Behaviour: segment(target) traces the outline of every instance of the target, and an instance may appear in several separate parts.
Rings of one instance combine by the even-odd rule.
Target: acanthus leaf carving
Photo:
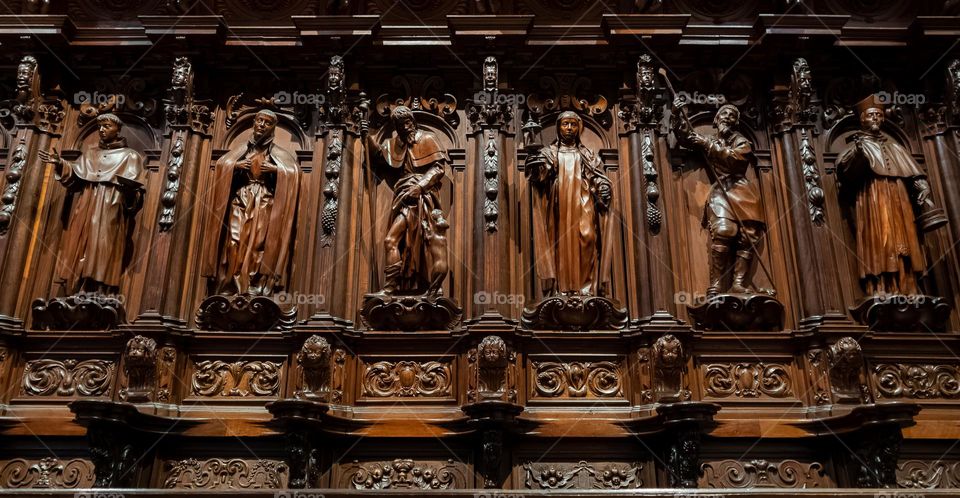
[[[228,397],[275,396],[279,394],[282,363],[270,361],[243,361],[227,362],[219,360],[204,360],[196,363],[192,381],[192,391],[194,395],[206,397],[221,396]]]
[[[248,461],[241,459],[217,459],[199,460],[191,458],[182,460],[166,462],[168,473],[163,485],[166,489],[279,489],[284,487],[288,471],[287,465],[280,461],[262,460]]]
[[[577,398],[615,398],[623,396],[623,377],[620,364],[610,361],[586,362],[575,361],[571,362],[533,362],[534,396],[539,397],[558,398],[562,397]]]
[[[94,481],[94,467],[90,461],[81,459],[62,460],[54,457],[47,457],[34,461],[19,458],[8,461],[0,469],[0,487],[5,488],[67,489],[91,487]]]
[[[784,460],[780,462],[772,462],[761,459],[756,459],[746,462],[741,462],[734,460],[726,460],[701,464],[701,470],[706,486],[712,488],[747,488],[762,487],[785,488],[810,488],[819,487],[825,483],[824,466],[818,462],[804,463],[793,460]]]
[[[180,179],[182,171],[184,146],[183,136],[178,133],[171,149],[167,165],[166,176],[164,191],[161,197],[161,204],[162,208],[158,224],[161,231],[168,231],[174,224],[176,205],[181,182]]]
[[[960,486],[960,462],[951,462],[938,459],[934,461],[907,460],[897,466],[897,483],[900,488],[917,489],[955,488]]]
[[[792,396],[791,380],[788,367],[781,364],[767,364],[762,363],[725,363],[709,364],[705,366],[705,391],[707,396],[719,398],[734,396],[742,398],[757,398],[762,396],[781,398]]]
[[[640,463],[628,464],[600,464],[592,465],[585,461],[581,461],[576,464],[568,466],[561,464],[536,464],[532,462],[526,462],[522,464],[525,474],[524,486],[529,489],[626,489],[643,487],[640,473],[643,467]]]
[[[376,463],[361,465],[355,461],[356,469],[350,480],[350,485],[356,489],[455,489],[464,487],[465,481],[463,470],[451,459],[444,463],[435,464],[419,463],[412,459],[397,458],[391,462]]]
[[[28,360],[23,375],[23,393],[30,396],[101,396],[109,394],[115,370],[115,363],[107,360],[95,359],[80,361],[73,359],[60,360],[48,359]]]
[[[5,235],[9,229],[15,212],[17,208],[17,202],[19,197],[21,182],[26,164],[26,145],[22,137],[11,155],[11,161],[5,173],[6,183],[2,197],[0,197],[0,235]]]
[[[410,361],[405,361],[396,362],[382,361],[367,365],[363,378],[362,391],[364,396],[377,397],[446,397],[452,394],[452,367],[449,362],[431,361],[424,362]]]
[[[879,363],[873,367],[873,375],[876,382],[878,397],[889,398],[937,399],[960,399],[960,371],[955,365],[910,363]]]

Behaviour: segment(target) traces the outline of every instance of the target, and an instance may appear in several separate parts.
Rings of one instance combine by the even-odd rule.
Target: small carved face
[[[563,143],[568,144],[575,142],[580,133],[580,124],[578,119],[566,117],[562,119],[559,125],[560,138]]]
[[[488,365],[496,364],[502,362],[506,357],[506,344],[502,339],[496,336],[488,336],[483,339],[479,346],[479,355],[482,363]]]
[[[412,137],[416,130],[416,123],[412,117],[405,117],[399,124],[398,128],[398,132],[401,136],[406,137]]]
[[[650,89],[654,88],[655,84],[655,74],[652,66],[643,66],[639,67],[639,79],[638,77],[639,86],[644,89]]]
[[[860,119],[862,128],[867,131],[878,133],[883,125],[885,119],[883,111],[878,108],[869,108],[862,113]]]
[[[105,142],[115,141],[119,133],[119,126],[113,121],[106,119],[102,119],[98,121],[99,128],[98,132],[101,140]]]
[[[431,219],[433,220],[435,227],[441,231],[444,231],[449,228],[449,222],[444,218],[443,213],[440,209],[435,209],[431,211]]]
[[[484,79],[485,87],[490,88],[496,86],[497,82],[497,68],[492,65],[486,65],[484,69]]]
[[[328,87],[332,89],[337,89],[341,87],[342,83],[342,74],[339,66],[335,65],[331,65],[328,72]]]
[[[18,88],[24,88],[29,87],[34,73],[35,65],[32,63],[25,61],[19,64],[17,72],[17,84]]]
[[[253,127],[253,134],[255,139],[259,140],[261,137],[268,136],[274,132],[276,124],[276,120],[268,114],[260,113],[255,116]]]
[[[330,348],[329,344],[325,342],[308,340],[304,344],[301,350],[301,355],[300,363],[315,364],[323,361],[330,352]]]
[[[147,357],[147,352],[145,346],[145,344],[139,341],[133,341],[128,345],[127,356],[132,359],[141,359]]]
[[[186,86],[189,72],[190,69],[189,66],[184,65],[180,65],[175,67],[171,81],[172,86],[176,88],[181,88]]]
[[[739,120],[739,112],[732,106],[723,106],[718,112],[715,118],[715,123],[718,129],[722,132],[735,127]]]

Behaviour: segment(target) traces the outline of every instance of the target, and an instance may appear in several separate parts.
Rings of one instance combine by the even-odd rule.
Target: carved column
[[[134,322],[134,328],[145,332],[154,329],[166,330],[185,327],[193,308],[181,309],[181,302],[194,302],[184,298],[184,294],[194,287],[183,280],[188,271],[187,262],[190,246],[185,241],[196,239],[196,228],[192,222],[193,205],[203,200],[198,191],[199,174],[205,165],[204,154],[210,138],[209,129],[212,122],[212,112],[209,101],[196,100],[193,93],[194,72],[188,57],[177,57],[174,62],[168,97],[165,101],[166,130],[161,162],[165,165],[162,190],[156,227],[141,227],[154,231],[146,280],[150,284],[146,285],[138,318]]]
[[[485,59],[482,70],[482,90],[468,101],[466,112],[470,125],[468,132],[473,153],[467,156],[474,161],[470,168],[474,172],[472,206],[466,209],[473,214],[472,229],[462,229],[469,248],[472,285],[472,293],[463,304],[467,318],[475,318],[489,313],[487,320],[518,315],[522,300],[510,298],[522,293],[512,285],[513,275],[505,269],[511,268],[511,231],[516,213],[511,207],[510,190],[505,188],[507,175],[513,174],[515,169],[513,163],[515,146],[511,129],[517,99],[503,91],[501,87],[497,60],[491,56]]]
[[[15,121],[14,133],[3,184],[3,193],[0,200],[0,285],[4,290],[0,295],[0,328],[14,332],[22,326],[30,296],[22,300],[23,286],[30,284],[28,261],[35,244],[34,222],[42,210],[45,166],[36,155],[38,150],[50,150],[61,136],[61,125],[66,113],[63,103],[58,97],[41,95],[39,69],[36,59],[31,56],[24,56],[17,69],[17,94],[12,111]]]
[[[809,66],[804,59],[797,59],[794,63],[789,85],[780,85],[774,88],[774,105],[771,118],[773,134],[773,161],[782,172],[786,181],[781,194],[788,206],[791,223],[782,225],[791,228],[783,235],[793,242],[795,267],[792,274],[804,276],[795,280],[797,300],[795,305],[801,330],[816,330],[822,328],[847,328],[856,327],[848,316],[842,297],[839,278],[840,270],[831,250],[829,230],[824,220],[827,215],[824,193],[820,178],[823,170],[822,155],[817,149],[820,132],[820,103],[814,90]]]
[[[666,269],[672,267],[668,236],[664,226],[667,222],[664,210],[665,201],[661,197],[661,165],[670,164],[666,158],[667,147],[664,130],[660,123],[663,116],[663,104],[662,89],[657,87],[652,58],[646,54],[641,56],[637,64],[636,91],[622,96],[618,115],[622,126],[620,145],[628,178],[630,195],[623,198],[632,200],[632,204],[623,210],[629,211],[631,237],[627,240],[628,254],[632,254],[636,273],[628,290],[628,303],[633,310],[632,315],[640,317],[639,324],[645,331],[677,331],[681,323],[676,317],[676,302],[673,275]]]

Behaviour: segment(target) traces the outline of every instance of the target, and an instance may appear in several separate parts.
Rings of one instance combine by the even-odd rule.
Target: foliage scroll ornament
[[[590,362],[578,362],[534,362],[534,380],[535,396],[555,398],[559,397],[582,398],[587,397],[602,398],[623,397],[622,380],[622,373],[618,364],[610,361]]]
[[[377,397],[443,397],[451,395],[453,378],[451,364],[447,362],[430,361],[421,363],[416,361],[401,361],[395,362],[381,361],[367,366],[363,378],[362,390],[364,396]]]
[[[643,467],[640,463],[592,465],[585,461],[581,461],[574,465],[552,464],[538,464],[531,462],[523,462],[525,477],[524,486],[529,489],[627,489],[643,487],[640,473]]]
[[[75,359],[58,360],[50,359],[28,360],[23,375],[23,393],[30,396],[101,396],[109,394],[115,370],[115,363],[107,360],[95,359],[79,361]]]
[[[733,396],[744,398],[754,398],[765,396],[776,398],[782,398],[792,396],[791,379],[786,366],[781,364],[749,363],[708,364],[705,368],[705,389],[708,396],[719,398]]]
[[[279,392],[281,373],[281,363],[269,361],[244,361],[226,362],[219,360],[207,360],[196,363],[192,381],[192,391],[194,395],[206,397],[220,396],[231,397],[266,396],[276,396]]]
[[[163,488],[200,489],[278,489],[283,487],[288,468],[284,462],[265,460],[256,460],[251,462],[241,459],[228,460],[215,458],[206,460],[188,459],[167,462],[168,474],[163,484]]]
[[[356,489],[420,489],[424,490],[449,489],[455,489],[464,485],[464,476],[462,471],[453,460],[438,464],[419,463],[411,459],[401,458],[388,462],[359,465],[350,480],[350,485]]]

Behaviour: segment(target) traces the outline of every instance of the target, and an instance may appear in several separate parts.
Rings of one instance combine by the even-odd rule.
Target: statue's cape
[[[277,167],[274,199],[266,239],[269,243],[265,246],[259,272],[264,275],[281,275],[289,254],[299,189],[299,170],[296,158],[293,153],[271,141],[268,146],[270,159]],[[203,236],[201,274],[206,277],[214,277],[217,271],[220,241],[223,230],[227,228],[227,213],[234,181],[235,165],[252,149],[252,144],[248,142],[235,147],[216,163],[213,186],[207,191],[207,213],[203,226]]]

